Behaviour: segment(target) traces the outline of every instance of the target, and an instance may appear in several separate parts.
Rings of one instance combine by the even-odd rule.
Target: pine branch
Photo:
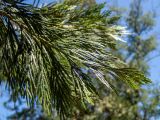
[[[108,74],[117,79],[125,82],[134,88],[138,88],[140,84],[151,82],[142,73],[130,68],[125,68],[126,65],[112,54],[111,50],[116,49],[116,40],[121,40],[119,37],[127,33],[124,27],[116,26],[114,24],[118,18],[111,17],[108,11],[105,13],[101,14],[102,5],[96,5],[91,8],[84,8],[81,4],[71,5],[66,2],[61,4],[57,4],[47,7],[47,6],[40,8],[29,7],[30,5],[24,7],[24,4],[17,3],[10,8],[4,6],[4,10],[2,6],[2,12],[8,15],[0,14],[0,25],[2,26],[0,30],[0,41],[4,44],[1,46],[2,50],[2,57],[3,71],[7,79],[8,86],[12,89],[12,93],[16,99],[19,95],[27,99],[29,105],[33,105],[36,103],[40,103],[45,111],[50,114],[52,113],[52,109],[55,108],[62,118],[65,118],[71,111],[73,107],[77,105],[77,101],[80,101],[83,105],[84,101],[92,102],[90,95],[92,94],[96,95],[97,93],[91,76],[84,72],[82,69],[89,69],[95,72],[95,77],[103,83],[109,88],[112,88],[112,84],[109,84],[105,78],[104,80],[104,75]]]

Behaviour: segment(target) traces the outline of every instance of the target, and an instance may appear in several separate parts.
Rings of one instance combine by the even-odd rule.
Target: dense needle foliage
[[[111,11],[106,11],[102,13],[100,12],[104,5],[96,5],[91,8],[82,2],[67,1],[57,4],[51,4],[38,8],[24,3],[20,0],[0,0],[0,45],[2,54],[1,61],[3,68],[3,73],[7,79],[6,81],[8,86],[11,90],[13,96],[13,100],[16,100],[19,95],[26,99],[29,105],[33,105],[37,103],[41,104],[43,108],[48,114],[52,113],[53,108],[55,108],[62,118],[69,114],[73,107],[85,102],[86,101],[92,103],[92,97],[97,94],[94,84],[92,80],[93,75],[88,75],[84,70],[91,70],[94,74],[97,80],[99,80],[110,89],[115,89],[113,83],[107,79],[108,75],[112,80],[121,80],[128,84],[133,88],[137,88],[142,84],[150,82],[142,73],[134,69],[129,68],[119,59],[114,56],[111,51],[116,49],[116,40],[124,41],[120,37],[125,34],[128,34],[124,27],[118,26],[114,24],[118,18],[111,15]]]

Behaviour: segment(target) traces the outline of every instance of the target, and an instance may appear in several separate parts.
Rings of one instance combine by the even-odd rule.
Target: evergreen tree
[[[93,81],[98,80],[100,81],[109,89],[113,89],[113,85],[111,81],[123,81],[132,87],[137,89],[142,84],[148,83],[151,81],[137,70],[129,67],[122,61],[114,55],[112,51],[116,49],[116,40],[123,40],[119,37],[127,33],[123,26],[122,27],[115,24],[118,16],[110,16],[110,11],[107,11],[101,14],[102,5],[96,5],[92,7],[87,7],[80,1],[64,1],[63,3],[55,4],[49,4],[40,8],[24,3],[23,0],[0,0],[0,41],[2,56],[1,55],[2,72],[6,77],[5,81],[12,95],[11,100],[16,101],[20,97],[26,99],[31,108],[40,104],[45,112],[50,116],[55,108],[61,119],[68,117],[74,107],[83,108],[86,102],[92,103],[93,97],[97,95],[96,87]],[[96,80],[92,80],[92,75],[86,73],[85,70],[91,70],[94,75]]]

